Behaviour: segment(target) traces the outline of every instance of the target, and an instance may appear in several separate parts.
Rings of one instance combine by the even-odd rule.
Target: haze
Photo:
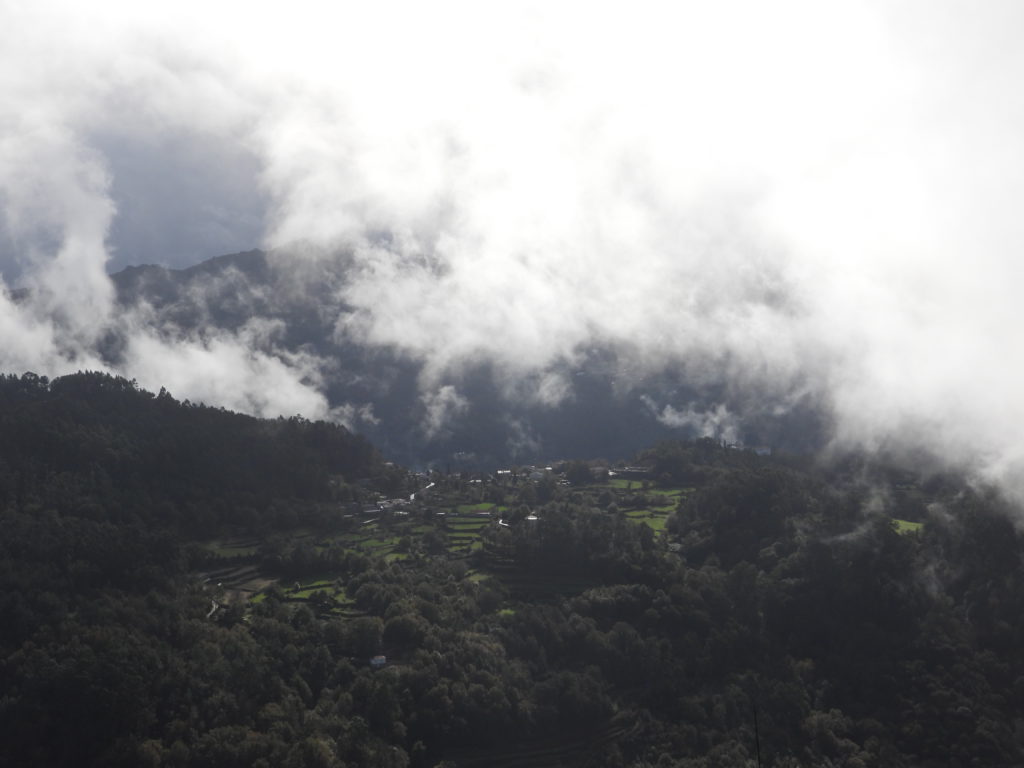
[[[301,278],[337,259],[352,260],[352,279],[337,298],[356,310],[335,331],[425,361],[419,385],[434,427],[460,406],[459,370],[490,361],[509,396],[555,405],[568,394],[562,371],[594,344],[614,348],[635,375],[680,365],[689,377],[770,393],[770,408],[812,397],[831,415],[837,445],[925,449],[1024,493],[1024,354],[1019,340],[1024,219],[1017,213],[1024,167],[1024,55],[1016,39],[1024,11],[1017,3],[420,4],[182,3],[155,11],[127,3],[8,2],[0,3],[0,246],[0,369],[51,374],[105,366],[95,348],[112,326],[128,333],[124,372],[147,387],[259,414],[345,419],[321,394],[324,361],[278,349],[255,329],[169,340],[149,326],[146,310],[115,314],[107,273],[138,262],[184,266],[218,254],[262,246]],[[649,403],[661,419],[732,437],[743,432],[732,402],[698,414],[682,403]]]

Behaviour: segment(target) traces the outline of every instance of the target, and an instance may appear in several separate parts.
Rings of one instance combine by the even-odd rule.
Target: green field
[[[504,511],[505,508],[489,502],[479,502],[481,503],[469,504],[460,504],[456,506],[457,511],[461,514],[496,511]]]
[[[645,493],[667,497],[678,497],[684,494],[684,489],[677,488],[667,489],[655,488],[657,489],[648,489]]]
[[[667,516],[655,515],[642,521],[657,533],[664,533],[666,522],[667,524]]]
[[[669,504],[667,505],[653,506],[649,507],[650,510],[655,512],[667,514],[672,512],[676,510],[676,504]]]
[[[668,512],[674,510],[674,506],[667,508],[656,508],[632,510],[626,513],[627,519],[637,523],[641,523],[653,529],[656,533],[663,534],[668,517]]]
[[[612,478],[607,481],[606,486],[617,490],[627,490],[645,493],[645,494],[676,498],[687,495],[695,491],[694,487],[671,487],[667,488],[657,487],[652,487],[651,481],[647,480],[648,488],[644,488],[644,480],[640,479]]]
[[[918,532],[922,529],[923,525],[922,523],[908,521],[900,519],[893,519],[892,524],[898,534],[904,535]]]
[[[462,533],[464,532],[475,533],[491,524],[491,521],[487,519],[481,520],[469,520],[449,519],[446,524],[447,529],[455,533]]]
[[[315,588],[310,588],[297,591],[287,592],[286,597],[298,599],[309,599],[314,592],[323,591],[329,593],[333,590],[323,587],[319,587]]]

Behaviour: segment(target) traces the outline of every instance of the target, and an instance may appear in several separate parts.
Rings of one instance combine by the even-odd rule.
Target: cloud
[[[330,410],[325,398],[317,389],[318,375],[315,369],[305,368],[305,361],[274,356],[252,350],[244,341],[232,336],[218,337],[203,341],[177,339],[171,344],[147,333],[133,336],[127,350],[123,371],[137,378],[144,387],[155,388],[158,384],[173,392],[201,402],[220,405],[234,410],[268,416],[302,414],[312,418],[327,418]],[[303,381],[302,372],[311,377],[313,382]]]
[[[534,434],[529,425],[518,419],[509,419],[507,423],[508,429],[508,436],[506,444],[509,454],[514,460],[520,457],[532,458],[540,453],[542,446],[541,440]]]
[[[780,409],[806,395],[826,406],[842,445],[928,447],[1023,491],[1024,441],[1012,426],[1024,418],[1024,351],[1018,341],[1024,224],[1015,207],[1024,177],[1023,53],[1012,37],[1024,11],[1017,3],[781,3],[411,4],[182,4],[156,11],[125,3],[76,4],[46,1],[0,9],[0,248],[4,275],[33,290],[21,305],[0,298],[1,367],[56,372],[95,363],[94,344],[115,326],[130,336],[126,365],[179,395],[260,412],[331,413],[321,393],[323,361],[291,356],[244,333],[171,340],[115,313],[104,273],[113,255],[139,249],[149,230],[167,239],[186,215],[194,232],[168,247],[168,260],[200,247],[228,250],[231,237],[260,237],[296,274],[344,263],[336,330],[344,338],[389,348],[423,363],[420,384],[428,434],[461,409],[458,376],[474,366],[489,365],[506,396],[556,404],[570,396],[566,375],[597,347],[615,351],[621,388],[671,367],[742,402],[760,394]],[[656,407],[659,418],[716,427],[685,401]]]
[[[445,427],[454,416],[467,412],[469,401],[463,396],[451,385],[445,385],[434,391],[427,392],[421,397],[425,412],[422,424],[423,430],[428,440],[433,439],[442,434]]]
[[[670,405],[665,405],[660,410],[650,397],[642,395],[642,400],[660,422],[670,427],[684,429],[701,437],[708,437],[732,443],[736,442],[743,432],[738,418],[724,405],[720,404],[711,410],[701,411],[689,406],[686,410],[679,410]]]

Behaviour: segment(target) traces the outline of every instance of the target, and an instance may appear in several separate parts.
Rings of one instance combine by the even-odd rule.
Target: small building
[[[644,467],[628,466],[624,466],[608,472],[608,476],[616,476],[628,479],[650,479],[650,469]]]
[[[387,662],[387,659],[385,655],[376,655],[370,659],[370,666],[374,669],[379,669],[385,667]]]

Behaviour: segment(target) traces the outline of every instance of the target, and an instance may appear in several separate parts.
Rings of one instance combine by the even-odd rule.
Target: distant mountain
[[[699,435],[696,427],[664,418],[664,404],[710,409],[730,398],[727,382],[697,387],[671,368],[623,388],[619,361],[612,349],[591,348],[573,369],[561,371],[571,383],[570,395],[557,407],[511,401],[503,395],[487,362],[483,362],[452,380],[467,404],[430,435],[423,427],[427,409],[417,383],[423,364],[391,349],[361,345],[335,332],[339,320],[352,310],[337,297],[347,278],[346,265],[323,265],[315,280],[296,275],[285,262],[258,250],[217,257],[182,270],[149,265],[127,268],[111,276],[120,302],[127,306],[143,303],[152,307],[152,321],[171,332],[196,333],[224,330],[236,332],[252,321],[272,321],[277,329],[276,343],[285,350],[310,352],[324,359],[325,393],[333,406],[351,404],[373,415],[353,425],[392,459],[411,466],[465,467],[541,461],[570,456],[624,458],[661,439]],[[813,403],[800,403],[780,417],[766,415],[762,404],[730,402],[729,407],[743,418],[742,437],[748,445],[764,445],[783,450],[811,450],[822,443],[822,423]],[[106,353],[116,362],[116,343]]]

